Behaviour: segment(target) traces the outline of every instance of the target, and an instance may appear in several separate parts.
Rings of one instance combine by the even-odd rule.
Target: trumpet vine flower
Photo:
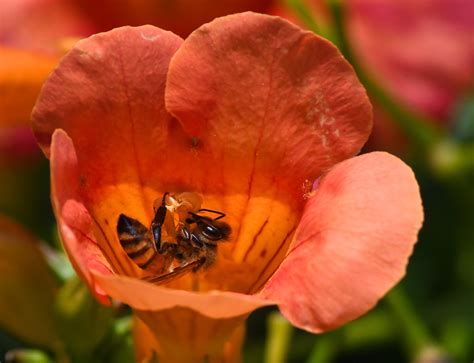
[[[242,341],[243,323],[250,312],[262,306],[277,304],[286,318],[296,326],[315,333],[333,329],[367,312],[403,275],[423,218],[418,186],[410,168],[394,156],[379,152],[356,156],[372,129],[372,110],[365,91],[350,66],[333,44],[280,18],[252,13],[242,13],[219,18],[197,29],[186,40],[153,26],[123,27],[82,40],[63,59],[44,86],[33,113],[33,127],[39,143],[51,162],[52,200],[62,239],[74,266],[98,298],[107,303],[109,296],[130,305],[142,323],[137,328],[135,336],[144,331],[153,348],[140,346],[141,355],[154,350],[162,362],[238,361],[237,346]],[[117,221],[122,213],[149,227],[154,215],[153,203],[166,192],[196,192],[203,196],[202,207],[224,212],[233,232],[229,241],[218,244],[217,263],[196,273],[192,272],[159,287],[140,278],[146,274],[126,254],[117,236]]]

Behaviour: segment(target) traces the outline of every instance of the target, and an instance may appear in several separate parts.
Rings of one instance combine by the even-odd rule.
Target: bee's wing
[[[158,284],[162,284],[167,283],[178,278],[187,273],[191,271],[195,268],[198,268],[202,264],[203,260],[199,259],[185,265],[174,268],[171,272],[160,275],[144,277],[143,280],[151,283]]]

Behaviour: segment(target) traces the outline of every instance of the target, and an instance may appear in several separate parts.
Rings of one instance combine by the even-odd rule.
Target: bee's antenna
[[[208,209],[201,209],[197,212],[207,212],[217,214],[220,216],[214,219],[214,220],[218,220],[225,217],[227,215],[224,213],[219,211]]]

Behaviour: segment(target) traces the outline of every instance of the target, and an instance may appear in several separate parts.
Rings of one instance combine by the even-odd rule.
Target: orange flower
[[[151,26],[121,28],[80,41],[47,80],[33,114],[34,130],[41,146],[51,161],[52,199],[63,242],[76,269],[103,302],[107,295],[129,304],[157,340],[155,348],[163,362],[192,362],[224,355],[226,340],[241,341],[236,331],[253,309],[275,303],[293,324],[314,333],[332,329],[367,312],[402,276],[423,218],[418,186],[410,169],[397,158],[381,152],[352,158],[365,142],[371,130],[371,106],[352,69],[332,44],[279,18],[249,12],[219,18],[195,31],[184,41],[173,34]],[[159,287],[140,279],[146,274],[124,252],[117,235],[117,220],[122,213],[149,226],[154,214],[153,203],[166,192],[199,192],[203,197],[203,207],[224,212],[233,232],[230,241],[219,244],[216,264]],[[306,187],[319,179],[314,191]]]
[[[34,140],[29,123],[32,109],[37,98],[42,84],[57,63],[62,52],[60,43],[66,36],[93,34],[86,21],[78,16],[71,5],[67,1],[49,0],[7,0],[2,2],[2,19],[0,23],[0,167],[4,164],[22,164],[27,161],[36,160],[40,153]]]
[[[0,47],[0,166],[7,164],[14,164],[19,161],[25,162],[36,159],[39,152],[30,128],[26,126],[31,114],[31,110],[38,95],[42,84],[57,62],[57,58],[43,55],[33,54],[29,52]]]

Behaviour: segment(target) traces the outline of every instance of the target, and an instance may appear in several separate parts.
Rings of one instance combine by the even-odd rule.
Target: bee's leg
[[[203,256],[196,260],[197,262],[196,266],[193,267],[192,271],[195,272],[199,271],[203,266],[205,267],[208,263],[208,258],[207,256]]]
[[[165,221],[167,209],[165,204],[166,196],[170,193],[165,192],[162,198],[161,205],[156,209],[154,218],[151,224],[151,228],[150,228],[152,232],[155,245],[157,251],[160,251],[161,245],[161,235],[162,227]]]
[[[179,238],[178,241],[177,247],[174,258],[182,265],[187,264],[189,261],[193,259],[193,252],[192,247],[188,240],[186,240]]]
[[[200,248],[193,247],[190,253],[194,261],[197,261],[197,265],[193,267],[193,272],[197,272],[203,268],[206,269],[214,264],[217,258],[217,246],[210,244],[205,244]]]
[[[213,265],[215,262],[217,258],[217,246],[213,244],[205,244],[205,260],[200,267],[206,269]]]
[[[172,264],[174,259],[178,255],[179,247],[176,243],[164,242],[158,252],[163,256],[163,266],[162,270],[164,271],[168,271]]]

